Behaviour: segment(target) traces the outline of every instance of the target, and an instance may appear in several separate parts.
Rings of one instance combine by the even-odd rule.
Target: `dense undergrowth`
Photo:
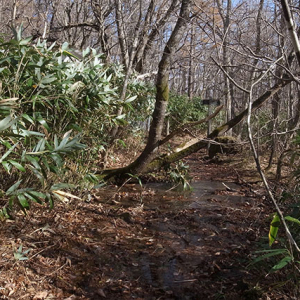
[[[152,84],[143,82],[135,74],[130,79],[125,100],[121,101],[119,97],[124,77],[123,66],[114,64],[106,65],[101,54],[94,49],[88,48],[77,54],[70,50],[67,42],[60,46],[54,44],[50,45],[45,41],[32,42],[30,38],[22,38],[22,27],[18,31],[14,31],[14,39],[7,41],[2,40],[0,47],[0,129],[1,173],[0,191],[3,199],[0,214],[2,218],[11,217],[13,206],[19,206],[25,213],[30,207],[30,202],[47,203],[52,207],[55,199],[64,200],[78,197],[72,194],[73,189],[91,188],[99,182],[93,171],[100,168],[103,155],[114,143],[118,147],[127,147],[125,140],[131,136],[142,141],[154,106],[155,92]],[[175,115],[179,115],[178,107],[186,106],[186,97],[171,98],[177,101],[171,101],[170,112]],[[192,117],[187,110],[184,119],[176,118],[179,122],[197,118],[205,113],[202,109],[198,114],[191,108]],[[113,141],[109,133],[116,126],[120,126],[119,134]],[[123,111],[122,116],[116,113],[121,106]]]
[[[93,49],[87,49],[82,52],[82,60],[70,52],[67,42],[58,48],[55,44],[48,47],[46,41],[31,44],[31,38],[22,39],[20,29],[12,40],[2,43],[0,47],[0,72],[1,88],[0,113],[1,117],[0,126],[1,173],[2,179],[0,185],[1,193],[7,201],[1,211],[3,217],[7,217],[13,205],[17,204],[24,211],[29,208],[31,200],[42,204],[47,201],[52,207],[54,198],[62,199],[75,196],[62,190],[73,188],[79,185],[83,186],[89,182],[96,183],[97,179],[91,172],[94,162],[98,159],[100,151],[105,149],[108,142],[110,129],[117,124],[127,124],[126,113],[133,109],[132,103],[137,97],[135,92],[140,91],[139,98],[145,97],[143,93],[146,89],[140,82],[135,82],[128,91],[127,98],[121,103],[118,98],[118,89],[124,75],[121,66],[115,65],[106,66],[102,61],[101,55]],[[120,105],[124,107],[124,115],[116,116],[115,112]]]

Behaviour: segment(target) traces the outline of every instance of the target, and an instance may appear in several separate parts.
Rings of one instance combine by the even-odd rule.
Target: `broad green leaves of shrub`
[[[87,49],[82,52],[82,59],[77,59],[65,42],[61,47],[54,44],[48,46],[46,41],[32,44],[30,38],[22,39],[21,30],[14,31],[15,38],[0,45],[0,175],[8,180],[0,182],[0,191],[6,191],[2,197],[7,200],[7,204],[2,209],[1,216],[7,217],[12,206],[16,204],[25,212],[30,206],[31,200],[41,204],[48,202],[53,206],[53,196],[62,195],[66,197],[72,194],[58,190],[51,189],[52,185],[59,184],[68,179],[69,174],[68,161],[76,160],[76,154],[86,149],[85,143],[91,145],[95,143],[100,147],[108,128],[114,125],[113,112],[121,105],[118,101],[117,88],[113,83],[116,77],[121,75],[115,75],[113,69],[104,65],[101,60],[101,56],[93,49]]]
[[[277,271],[287,266],[291,263],[295,263],[299,264],[300,262],[296,260],[294,256],[287,247],[283,248],[278,249],[278,248],[259,251],[254,252],[260,255],[253,260],[250,265],[256,264],[264,261],[269,260],[272,266],[268,273],[271,273]],[[269,236],[269,246],[271,247],[274,243],[278,237],[278,233],[281,223],[280,219],[277,213],[275,213],[272,220],[270,225]],[[288,222],[288,225],[293,225],[299,228],[300,220],[291,216],[287,216],[283,218]]]
[[[170,117],[170,124],[171,130],[182,124],[193,121],[198,121],[204,118],[207,114],[207,107],[204,107],[201,103],[201,99],[195,98],[191,100],[185,95],[179,95],[171,93],[169,101],[168,110]]]

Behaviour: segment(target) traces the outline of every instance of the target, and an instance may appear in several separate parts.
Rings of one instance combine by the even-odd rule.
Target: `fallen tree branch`
[[[194,153],[207,146],[209,139],[214,139],[219,136],[223,134],[238,124],[247,117],[248,113],[248,108],[242,112],[231,120],[212,131],[212,133],[208,135],[207,140],[201,140],[182,150],[176,153],[171,154],[162,158],[158,157],[148,164],[147,169],[146,167],[145,173],[153,171],[177,161],[193,153]],[[256,100],[252,103],[252,113],[259,108],[268,100],[284,87],[292,81],[289,77],[277,83]]]
[[[206,147],[208,142],[223,134],[238,124],[247,117],[248,113],[248,107],[238,115],[224,124],[220,126],[211,132],[206,139],[201,140],[182,150],[178,152],[167,155],[161,156],[154,159],[149,163],[145,167],[142,173],[145,174],[153,171],[158,170],[163,167],[180,160],[185,157],[191,154],[196,152],[205,147]],[[289,76],[288,78],[284,78],[268,90],[256,100],[253,102],[251,111],[253,112],[259,108],[273,96],[284,87],[293,81]],[[95,173],[100,173],[103,180],[108,180],[112,178],[123,181],[128,175],[134,173],[134,163],[129,165],[121,168],[115,169],[109,169]]]

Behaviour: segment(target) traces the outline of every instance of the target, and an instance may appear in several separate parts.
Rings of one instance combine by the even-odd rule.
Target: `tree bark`
[[[116,169],[110,170],[106,170],[102,173],[104,181],[114,177],[123,177],[127,173],[135,174],[140,173],[146,173],[158,170],[163,167],[170,164],[175,162],[193,153],[194,153],[207,146],[208,141],[205,139],[195,143],[188,147],[176,153],[173,153],[167,156],[159,157],[156,158],[150,162],[146,159],[144,162],[143,168],[140,169],[132,167],[136,161],[130,165],[123,168]],[[258,99],[253,102],[251,111],[253,112],[262,106],[266,102],[280,91],[280,90],[293,81],[289,78],[285,78],[276,84],[262,95]],[[219,136],[231,129],[238,124],[247,117],[248,113],[248,109],[247,108],[231,120],[212,131],[212,133],[208,135],[207,139],[214,139]],[[159,144],[159,139],[155,142]]]
[[[201,140],[177,153],[173,153],[168,156],[164,157],[163,159],[159,157],[157,158],[147,165],[147,168],[144,169],[144,172],[150,172],[159,169],[164,166],[168,165],[181,159],[193,153],[194,153],[207,146],[208,140]],[[248,108],[226,123],[212,131],[212,133],[208,135],[207,139],[214,139],[219,136],[231,129],[238,124],[244,119],[246,118],[248,113]],[[277,93],[285,86],[291,82],[291,79],[286,79],[276,84],[256,100],[253,103],[252,108],[252,112],[253,112],[263,105],[263,104]]]
[[[155,25],[152,29],[149,35],[144,37],[144,38],[139,45],[136,55],[134,59],[135,70],[140,73],[144,73],[145,69],[145,63],[148,57],[148,55],[153,46],[154,42],[158,35],[160,31],[167,22],[169,19],[172,13],[176,8],[178,4],[178,0],[173,0],[169,8],[162,18],[158,20],[157,21]]]
[[[290,34],[290,35],[296,55],[299,66],[300,66],[300,45],[296,30],[295,29],[295,24],[293,20],[292,16],[287,0],[283,0],[279,1],[281,2],[283,13],[285,20],[288,26],[288,30]]]
[[[117,174],[121,176],[127,173],[142,173],[148,164],[152,160],[161,139],[166,110],[169,98],[169,73],[172,55],[174,54],[178,46],[188,19],[190,11],[191,0],[182,0],[180,12],[174,29],[166,45],[158,67],[158,72],[156,82],[156,99],[155,108],[152,117],[152,122],[151,124],[147,143],[144,150],[136,160],[126,167],[110,172],[104,177],[107,179]]]
[[[194,65],[195,47],[194,43],[195,37],[195,27],[193,22],[192,22],[191,26],[190,39],[189,60],[188,79],[188,96],[189,100],[191,100],[193,99],[194,91]]]
[[[219,11],[220,14],[223,22],[223,43],[222,47],[223,53],[223,67],[227,74],[228,72],[229,74],[229,67],[228,67],[230,63],[228,51],[229,38],[230,22],[232,4],[232,0],[227,0],[226,15],[225,13],[220,0],[218,0],[217,3]],[[224,78],[225,84],[224,89],[225,95],[226,115],[226,119],[227,121],[231,120],[232,116],[232,99],[231,95],[230,90],[231,85],[230,80],[226,74],[224,74]],[[232,135],[231,129],[230,131],[229,129],[227,135]]]

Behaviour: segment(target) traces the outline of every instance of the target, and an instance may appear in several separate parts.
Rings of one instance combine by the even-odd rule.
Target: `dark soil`
[[[267,237],[272,209],[258,181],[255,185],[249,183],[251,178],[257,176],[253,170],[246,170],[241,159],[236,159],[236,164],[230,164],[220,161],[216,163],[203,159],[203,154],[193,154],[186,162],[190,164],[195,190],[191,193],[180,193],[173,190],[169,191],[166,185],[153,185],[141,187],[137,185],[127,185],[119,189],[113,185],[82,196],[82,201],[74,199],[67,203],[56,203],[55,208],[50,212],[42,207],[33,207],[26,217],[20,213],[15,220],[9,220],[1,224],[0,267],[0,299],[292,299],[285,295],[270,289],[267,280],[259,270],[247,268],[253,250],[257,250],[257,243],[261,237]],[[208,185],[211,180],[212,188],[199,188],[200,181]]]

